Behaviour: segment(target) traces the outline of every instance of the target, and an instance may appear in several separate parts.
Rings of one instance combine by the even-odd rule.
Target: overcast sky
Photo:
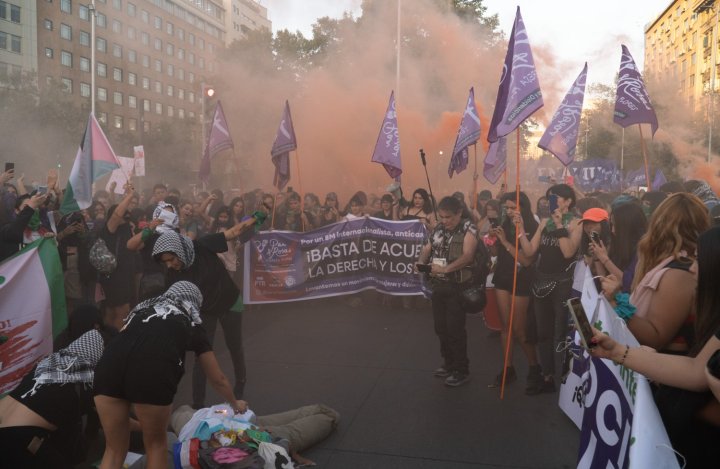
[[[638,65],[642,67],[644,51],[644,27],[673,2],[669,0],[603,0],[484,0],[490,14],[499,13],[500,27],[507,33],[511,30],[517,4],[519,5],[532,45],[551,47],[560,64],[578,72],[569,73],[563,88],[568,88],[587,60],[589,65],[588,83],[598,82],[611,84],[619,66],[621,43],[628,46]],[[347,10],[359,16],[361,0],[262,0],[275,30],[281,29],[300,30],[307,36],[311,36],[311,26],[317,18],[327,16],[338,18]],[[412,4],[412,0],[401,0],[407,4]]]

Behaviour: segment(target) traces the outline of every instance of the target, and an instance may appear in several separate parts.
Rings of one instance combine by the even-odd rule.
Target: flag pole
[[[640,134],[641,144],[641,148],[643,156],[645,173],[646,179],[646,184],[649,191],[651,183],[649,176],[649,166],[647,154],[647,149],[645,141],[643,135],[642,128],[641,124],[638,124]]]
[[[623,191],[624,167],[624,147],[625,133],[625,129],[623,126],[622,130],[621,139],[621,148],[620,171],[620,186],[621,192]]]
[[[500,396],[501,401],[504,397],[504,392],[511,345],[513,336],[513,322],[516,302],[517,284],[518,264],[517,260],[519,255],[519,221],[515,223],[515,247],[513,275],[513,283],[511,301],[511,306],[509,320],[507,327],[507,336],[505,349],[502,382]],[[516,210],[520,212],[520,127],[516,127],[516,192],[515,196],[516,202]]]
[[[271,227],[271,231],[274,230],[275,216],[277,204],[277,196],[279,193],[280,192],[276,192],[274,197],[274,201],[272,213]]]
[[[299,189],[299,193],[301,197],[301,225],[303,232],[305,231],[305,223],[302,217],[302,215],[304,212],[304,193],[302,188],[302,184],[300,175],[299,156],[299,152],[296,147],[295,151],[296,157],[296,167],[298,182]]]
[[[477,181],[479,176],[477,170],[477,143],[473,143],[474,155],[474,165],[473,182],[473,186],[471,194],[470,208],[476,209],[477,203]]]

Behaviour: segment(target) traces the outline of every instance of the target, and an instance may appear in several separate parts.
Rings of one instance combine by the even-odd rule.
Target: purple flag
[[[585,91],[587,71],[587,62],[585,66],[569,90],[560,106],[555,113],[550,123],[538,144],[539,147],[552,153],[566,166],[572,163],[575,155]]]
[[[501,137],[495,142],[491,143],[484,161],[484,168],[483,172],[484,176],[490,183],[495,184],[506,169],[507,161],[507,142],[505,137]]]
[[[398,180],[402,172],[402,168],[400,150],[400,144],[394,91],[392,91],[387,109],[372,156],[371,161],[382,164],[390,177]]]
[[[474,95],[474,88],[471,87],[469,93],[467,104],[461,121],[448,170],[448,174],[451,179],[454,173],[458,174],[467,168],[468,162],[468,147],[476,143],[480,137],[481,131],[481,124],[475,104]]]
[[[234,149],[234,144],[230,135],[227,123],[220,101],[218,101],[215,110],[210,130],[205,144],[203,157],[201,161],[199,176],[202,180],[207,180],[210,173],[210,159],[221,151],[228,149]]]
[[[287,99],[282,119],[279,126],[271,151],[272,161],[275,166],[275,171],[273,183],[279,190],[282,190],[290,180],[290,175],[289,152],[297,149],[297,143],[288,102]]]
[[[641,75],[627,47],[622,44],[622,53],[614,114],[614,122],[624,128],[633,124],[647,123],[651,125],[653,137],[658,127],[658,121]]]
[[[645,172],[643,168],[639,168],[639,169],[628,172],[625,178],[625,186],[646,186],[646,177]]]
[[[656,174],[652,183],[651,190],[654,191],[659,191],[661,186],[666,183],[668,182],[662,170],[658,169],[657,168],[656,173]]]
[[[496,103],[488,135],[488,142],[494,142],[515,130],[523,121],[544,105],[527,33],[518,7],[509,42],[499,87]]]

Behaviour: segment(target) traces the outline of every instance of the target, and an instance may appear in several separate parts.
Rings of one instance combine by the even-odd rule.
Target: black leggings
[[[0,460],[3,468],[44,469],[48,468],[61,469],[70,469],[74,466],[68,461],[66,456],[46,440],[51,432],[43,428],[30,426],[0,427]]]

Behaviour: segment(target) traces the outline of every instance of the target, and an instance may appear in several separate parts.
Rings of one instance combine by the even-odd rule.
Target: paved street
[[[438,343],[432,329],[432,317],[428,302],[413,310],[402,309],[398,298],[393,308],[372,304],[353,309],[337,299],[259,306],[244,314],[244,334],[248,371],[246,399],[258,415],[277,412],[312,403],[325,403],[341,413],[341,422],[335,434],[305,455],[325,468],[407,468],[438,469],[481,467],[544,468],[575,467],[579,432],[558,408],[556,395],[524,396],[525,365],[517,359],[519,380],[508,387],[504,400],[499,400],[499,390],[486,387],[501,368],[499,337],[489,337],[480,316],[468,316],[469,347],[472,382],[458,389],[448,388],[430,373],[440,364]],[[229,356],[224,348],[222,336],[218,334],[216,347],[220,361],[228,376],[232,376]],[[190,373],[186,373],[176,400],[178,404],[190,402]],[[220,400],[210,389],[209,400]]]

